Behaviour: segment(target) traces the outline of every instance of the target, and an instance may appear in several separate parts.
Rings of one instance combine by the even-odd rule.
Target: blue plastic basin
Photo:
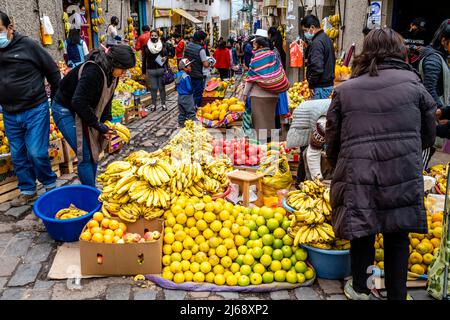
[[[301,246],[308,251],[308,259],[313,266],[316,271],[317,277],[320,278],[334,280],[343,279],[349,276],[351,272],[350,250],[325,250],[312,247],[305,245]]]
[[[285,210],[292,213],[293,212],[297,211],[295,210],[297,209],[293,208],[287,204],[287,198],[284,198],[282,203]]]
[[[98,189],[88,186],[80,185],[72,185],[58,188],[44,194],[38,198],[33,207],[34,212],[43,222],[50,236],[56,241],[71,242],[78,241],[82,230],[86,223],[90,220],[94,213],[100,210],[101,204],[98,199],[100,192]],[[64,208],[68,208],[72,204],[78,208],[87,211],[89,214],[77,218],[66,220],[55,219],[54,217],[59,210]]]

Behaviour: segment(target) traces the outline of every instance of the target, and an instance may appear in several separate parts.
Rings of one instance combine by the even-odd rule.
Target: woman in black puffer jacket
[[[442,114],[442,119],[446,119],[448,111],[440,109],[450,104],[450,69],[448,65],[448,57],[450,53],[450,19],[444,21],[436,32],[430,45],[426,47],[422,50],[420,55],[419,70],[425,87],[435,101],[438,107],[437,118],[439,122],[436,133],[438,137],[445,138],[450,138],[450,125],[447,120],[439,120]],[[423,155],[424,169],[427,169],[429,161],[436,150],[433,146],[424,150]]]
[[[326,140],[328,160],[335,166],[331,187],[331,203],[333,210],[333,227],[337,238],[351,240],[351,264],[353,280],[346,284],[344,291],[348,299],[367,300],[373,298],[367,285],[368,267],[373,265],[375,251],[374,246],[375,234],[382,233],[384,237],[385,279],[388,299],[403,300],[407,298],[406,286],[409,252],[409,232],[427,233],[427,220],[423,201],[424,191],[422,172],[422,149],[433,145],[435,138],[435,120],[436,104],[430,94],[426,91],[414,69],[406,63],[407,51],[401,36],[390,28],[372,30],[365,38],[362,53],[355,58],[352,78],[336,88],[332,102],[327,114]]]

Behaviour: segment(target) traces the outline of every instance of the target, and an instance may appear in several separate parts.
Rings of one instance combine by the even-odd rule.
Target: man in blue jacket
[[[179,71],[176,75],[175,81],[178,94],[178,104],[179,112],[178,121],[180,127],[185,127],[185,120],[196,120],[195,104],[193,94],[193,90],[191,80],[189,74],[192,70],[191,63],[194,62],[185,58],[180,60],[179,67]]]
[[[14,169],[18,179],[18,185],[21,192],[20,196],[12,201],[11,206],[20,206],[28,204],[37,198],[36,185],[36,178],[42,183],[47,191],[56,187],[56,176],[52,169],[48,153],[50,120],[48,97],[45,88],[44,80],[46,79],[50,85],[52,96],[56,93],[61,77],[58,67],[46,50],[33,40],[14,31],[13,26],[8,16],[0,10],[0,68],[1,72],[0,83],[0,104],[3,108],[3,117],[6,134],[9,142]]]
[[[332,94],[334,83],[335,55],[332,41],[329,38],[320,27],[320,22],[316,16],[312,15],[308,15],[302,19],[301,24],[305,37],[309,44],[307,49],[306,72],[306,76],[311,94],[314,99],[327,99]]]

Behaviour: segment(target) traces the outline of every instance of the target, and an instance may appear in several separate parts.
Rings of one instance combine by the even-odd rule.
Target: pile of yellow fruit
[[[410,245],[410,253],[408,269],[412,273],[420,275],[426,274],[431,263],[436,255],[439,248],[442,235],[443,212],[439,212],[434,214],[427,213],[427,219],[429,232],[427,234],[409,233]],[[375,249],[375,264],[382,269],[384,269],[384,246],[382,234],[376,236]]]
[[[3,115],[4,114],[0,113],[0,154],[7,154],[10,152],[9,143],[5,133],[5,131],[3,119]]]
[[[310,91],[308,86],[308,82],[305,80],[301,82],[294,83],[292,87],[288,90],[289,104],[289,109],[292,110],[298,107],[299,104],[304,101],[310,99]]]
[[[345,66],[340,63],[337,62],[335,66],[335,79],[339,81],[342,81],[347,80],[350,78],[352,71],[351,67]]]
[[[307,254],[305,250],[292,246],[294,240],[286,233],[290,223],[283,208],[255,207],[251,209],[228,202],[220,198],[214,201],[209,195],[202,198],[194,197],[179,197],[175,203],[164,214],[165,222],[163,256],[163,277],[176,283],[191,282],[201,283],[205,282],[219,285],[240,286],[255,285],[276,282],[301,283],[314,278],[314,270],[306,265]]]
[[[244,112],[245,108],[244,102],[238,100],[237,98],[233,97],[234,98],[220,100],[216,100],[210,104],[206,104],[204,107],[200,108],[197,114],[198,117],[202,117],[206,119],[213,120],[217,120],[221,121],[224,119],[228,112]]]
[[[126,78],[124,81],[120,80],[117,87],[115,92],[120,94],[121,93],[126,93],[124,92],[132,93],[136,91],[137,90],[142,90],[146,87],[137,82],[129,78]]]
[[[430,168],[430,173],[424,172],[424,175],[427,175],[432,177],[436,179],[436,186],[440,194],[446,194],[447,184],[447,180],[448,174],[449,164],[445,165],[443,164],[439,164]]]

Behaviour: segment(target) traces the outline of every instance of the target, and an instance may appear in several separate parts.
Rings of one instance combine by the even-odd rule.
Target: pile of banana
[[[110,121],[106,121],[105,124],[106,125],[113,130],[115,130],[117,135],[126,143],[130,142],[131,134],[128,128],[120,123],[111,123]]]
[[[118,216],[123,221],[130,223],[136,222],[141,216],[148,220],[154,219],[160,217],[164,214],[164,210],[162,209],[152,207],[148,207],[145,205],[140,205],[135,202],[130,202],[124,206],[119,209]]]
[[[334,232],[332,226],[327,223],[323,223],[321,224],[311,224],[313,225],[300,224],[288,229],[289,235],[294,238],[294,246],[301,244],[315,245],[316,246],[322,244],[328,244],[327,246],[323,246],[323,248],[331,248],[330,243],[334,241],[335,237]]]
[[[170,165],[165,161],[161,159],[157,158],[139,158],[135,161],[142,164],[137,171],[137,175],[147,181],[151,186],[156,187],[162,186],[166,184],[171,181],[171,177],[175,174],[172,170]]]
[[[327,218],[331,216],[331,211],[327,207],[322,198],[313,200],[310,196],[306,196],[304,200],[301,200],[300,209],[292,214],[291,227],[295,226],[298,222],[309,225],[314,224],[320,224],[325,222]]]
[[[55,216],[55,219],[65,220],[70,219],[77,218],[85,215],[89,213],[88,212],[77,208],[77,207],[72,204],[70,204],[69,208],[65,208],[58,211]]]

